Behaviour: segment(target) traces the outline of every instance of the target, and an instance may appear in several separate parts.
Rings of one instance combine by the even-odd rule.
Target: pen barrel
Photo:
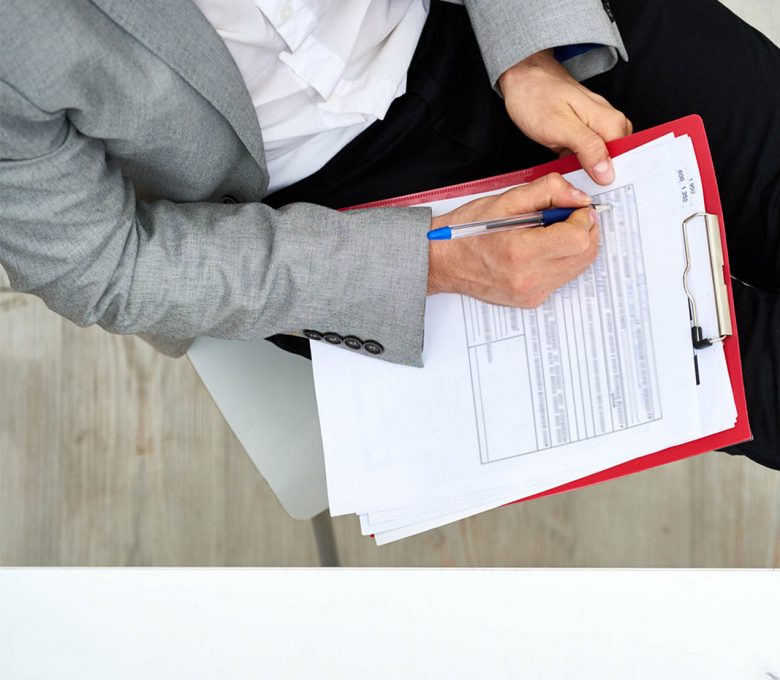
[[[452,239],[478,235],[485,235],[493,233],[518,230],[527,228],[540,227],[544,226],[540,218],[530,222],[525,222],[520,224],[515,221],[510,224],[492,226],[488,228],[481,226],[470,226],[458,231],[452,230],[451,240]]]
[[[533,214],[496,219],[450,226],[452,239],[476,235],[522,228],[543,226],[542,212],[534,213]]]

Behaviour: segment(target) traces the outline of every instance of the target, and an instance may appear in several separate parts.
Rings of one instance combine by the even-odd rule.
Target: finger
[[[528,184],[517,187],[506,192],[500,196],[501,209],[507,211],[507,214],[517,214],[554,207],[566,207],[573,208],[585,206],[591,204],[591,199],[586,193],[579,190],[557,173],[552,173]]]
[[[604,97],[588,89],[583,87],[584,94],[586,94],[588,98],[600,105],[616,111],[614,106]],[[624,121],[624,134],[629,135],[633,133],[633,126],[630,120],[623,114]]]
[[[577,277],[590,268],[598,255],[600,240],[598,233],[598,224],[590,232],[590,246],[585,252],[553,260],[547,263],[544,268],[544,276],[539,277],[539,286],[527,293],[541,303],[556,290]]]
[[[539,241],[539,247],[548,260],[552,260],[584,254],[592,245],[591,232],[597,221],[597,214],[591,207],[575,211],[565,222],[558,223],[545,228],[534,230],[536,237]]]
[[[601,243],[600,228],[598,224],[595,224],[588,233],[587,245],[581,244],[585,248],[581,252],[577,252],[573,254],[564,256],[548,262],[548,266],[561,264],[565,266],[578,266],[585,262],[589,263],[593,261],[598,253]]]
[[[599,223],[597,210],[589,206],[588,208],[575,211],[565,222],[578,227],[587,231],[589,231]]]
[[[620,111],[607,104],[590,110],[587,120],[590,128],[594,130],[603,140],[610,141],[621,138],[630,133],[631,126],[625,115]]]
[[[556,122],[556,140],[560,145],[573,151],[577,156],[581,165],[595,182],[603,185],[611,183],[614,179],[614,169],[604,140],[580,118],[574,110],[570,108],[570,115],[562,115]]]
[[[611,106],[610,102],[603,96],[587,88],[584,87],[582,88],[587,96],[594,101],[600,104],[605,105]]]
[[[570,262],[557,261],[562,263],[556,267],[553,274],[544,280],[544,282],[535,290],[530,292],[529,296],[537,302],[537,306],[541,304],[552,294],[557,290],[579,276],[592,266],[593,258],[587,259],[579,258]]]
[[[593,101],[600,105],[612,110],[616,110],[606,98],[586,88],[583,88],[585,94]],[[618,137],[626,136],[632,134],[634,130],[632,122],[620,111],[622,118],[622,133]]]

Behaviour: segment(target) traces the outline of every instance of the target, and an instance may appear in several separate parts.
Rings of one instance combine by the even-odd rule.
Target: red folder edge
[[[607,144],[610,152],[614,157],[670,133],[676,137],[688,135],[692,141],[703,186],[705,210],[719,217],[724,259],[724,276],[728,292],[733,334],[724,340],[724,350],[737,412],[736,422],[733,428],[637,458],[568,483],[516,501],[521,502],[600,483],[752,439],[748,418],[741,365],[736,321],[723,215],[714,168],[703,122],[699,115],[690,115],[662,125],[639,132]],[[354,206],[349,209],[388,207],[406,207],[424,203],[499,189],[531,181],[552,172],[564,174],[582,168],[575,156],[569,156],[536,167],[460,184]]]

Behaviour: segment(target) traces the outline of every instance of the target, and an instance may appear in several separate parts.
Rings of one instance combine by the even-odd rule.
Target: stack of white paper
[[[613,210],[601,215],[602,249],[594,266],[535,310],[523,310],[489,305],[457,294],[429,297],[426,311],[424,369],[398,366],[313,342],[312,351],[331,514],[358,513],[362,530],[382,545],[572,481],[631,459],[732,427],[737,416],[721,344],[697,352],[699,384],[694,367],[688,304],[681,280],[685,264],[681,225],[684,218],[704,209],[699,172],[690,138],[669,136],[615,158],[616,182],[605,188],[592,183],[582,170],[566,177],[600,203],[612,203]],[[702,230],[691,230],[691,251],[699,256],[690,274],[690,287],[702,300],[699,319],[706,335],[716,335],[706,243],[695,242]],[[440,215],[476,195],[427,204]]]

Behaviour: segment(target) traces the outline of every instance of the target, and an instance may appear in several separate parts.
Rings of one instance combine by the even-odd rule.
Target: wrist
[[[514,65],[501,74],[498,79],[498,84],[500,91],[504,94],[507,88],[517,84],[530,75],[539,72],[547,72],[552,67],[560,66],[554,56],[552,49],[547,49],[533,54]]]
[[[430,295],[447,292],[448,274],[447,276],[449,242],[445,241],[428,241],[428,287],[427,294]],[[440,217],[434,217],[431,221],[431,229],[437,229],[446,225],[446,221]]]

